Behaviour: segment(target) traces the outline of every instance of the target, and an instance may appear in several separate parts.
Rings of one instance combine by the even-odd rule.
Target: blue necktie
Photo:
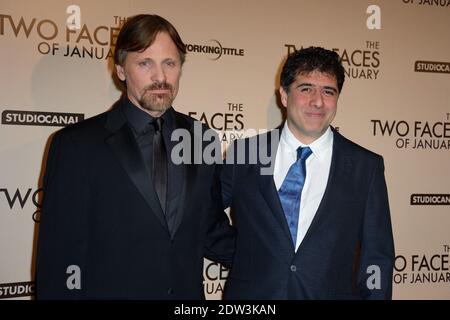
[[[279,196],[287,221],[291,234],[294,245],[295,248],[296,244],[299,217],[300,203],[302,190],[305,182],[306,174],[306,164],[305,166],[306,159],[313,153],[309,147],[299,147],[297,150],[297,161],[293,164],[291,166],[278,192]]]

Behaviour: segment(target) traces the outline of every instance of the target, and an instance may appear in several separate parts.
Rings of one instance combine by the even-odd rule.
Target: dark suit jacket
[[[259,160],[257,164],[245,164],[225,165],[221,173],[223,198],[225,207],[231,206],[233,223],[237,230],[236,250],[232,268],[226,286],[225,299],[361,299],[365,298],[382,299],[391,298],[394,249],[383,161],[382,157],[355,144],[333,130],[334,140],[329,178],[323,198],[306,235],[296,254],[272,175],[260,175],[260,169],[265,167]],[[259,140],[258,152],[267,152],[274,162],[277,143],[271,152],[264,141],[271,141],[278,130],[245,140],[245,152],[248,157],[249,144]],[[368,279],[369,284],[380,289],[369,290],[366,284]],[[380,272],[374,269],[369,266],[378,266]]]
[[[38,299],[203,299],[203,256],[221,262],[230,262],[233,249],[233,231],[229,227],[227,217],[221,208],[220,184],[213,178],[217,174],[215,165],[197,164],[183,165],[184,171],[183,187],[175,224],[169,228],[160,206],[150,177],[143,162],[139,149],[119,103],[115,109],[59,131],[53,139],[49,154],[44,184],[44,195],[38,243],[36,286]],[[176,111],[175,115],[177,127],[187,129],[193,139],[193,119]],[[81,289],[68,290],[66,282],[75,283],[74,272],[67,268],[73,264],[81,269]]]

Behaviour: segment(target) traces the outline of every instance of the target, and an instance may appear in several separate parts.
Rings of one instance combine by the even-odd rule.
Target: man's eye
[[[310,93],[312,92],[312,88],[308,87],[303,87],[299,90],[303,93]]]

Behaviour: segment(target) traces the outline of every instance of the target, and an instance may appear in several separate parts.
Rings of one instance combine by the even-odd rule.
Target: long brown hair
[[[186,47],[174,26],[167,20],[157,15],[141,14],[129,18],[122,27],[117,39],[114,55],[114,62],[118,65],[123,65],[128,52],[135,52],[142,51],[149,47],[154,41],[158,33],[165,32],[169,35],[177,47],[182,65],[185,61]]]

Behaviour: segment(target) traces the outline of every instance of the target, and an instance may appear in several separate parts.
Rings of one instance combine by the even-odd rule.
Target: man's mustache
[[[172,90],[172,85],[166,82],[156,82],[150,85],[145,88],[146,92],[148,90]]]

